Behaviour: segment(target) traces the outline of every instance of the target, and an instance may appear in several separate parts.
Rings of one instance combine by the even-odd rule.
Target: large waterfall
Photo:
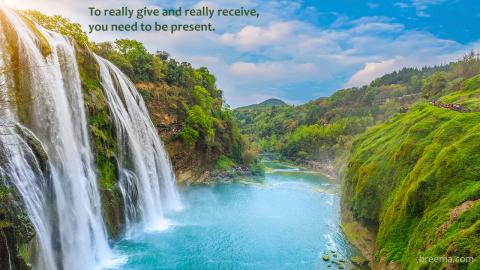
[[[73,44],[65,37],[37,26],[35,30],[45,38],[50,50],[48,56],[44,55],[40,47],[38,34],[14,12],[0,4],[0,16],[4,16],[0,27],[0,43],[5,45],[8,31],[10,39],[15,39],[17,71],[12,65],[13,52],[4,45],[0,51],[0,155],[0,182],[3,178],[7,185],[13,185],[22,199],[28,214],[36,230],[37,254],[33,269],[57,270],[66,269],[98,269],[112,258],[102,214],[102,208],[89,138],[87,119],[83,102],[82,88]],[[170,163],[141,98],[132,84],[117,68],[105,60],[97,57],[101,72],[102,81],[112,115],[116,123],[116,133],[122,148],[118,160],[120,170],[119,181],[124,198],[126,220],[129,225],[140,222],[152,227],[163,219],[163,210],[177,208],[180,204]],[[18,109],[11,95],[12,89],[20,89],[29,95],[28,119],[22,119],[23,125],[19,123]],[[38,149],[32,149],[32,141],[36,142],[48,158],[44,169],[38,157]],[[15,78],[14,71],[20,75]]]

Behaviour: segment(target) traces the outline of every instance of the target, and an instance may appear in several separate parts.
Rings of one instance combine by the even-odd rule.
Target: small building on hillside
[[[432,105],[436,105],[435,106],[439,105],[439,98],[435,98],[431,99],[429,103]]]

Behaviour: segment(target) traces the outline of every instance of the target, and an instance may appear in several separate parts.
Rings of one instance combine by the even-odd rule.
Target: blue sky
[[[179,60],[191,62],[196,66],[206,66],[218,77],[218,87],[224,90],[228,103],[234,107],[255,103],[271,97],[281,98],[290,103],[298,104],[323,96],[328,96],[336,90],[346,87],[363,85],[384,74],[408,66],[421,66],[447,63],[458,58],[469,50],[480,48],[480,31],[477,26],[480,19],[480,0],[416,0],[382,1],[332,0],[275,1],[233,0],[182,1],[107,0],[14,0],[18,8],[34,8],[50,14],[61,14],[81,23],[86,29],[89,23],[108,23],[134,22],[124,19],[89,18],[88,7],[108,8],[124,5],[134,8],[140,8],[146,5],[167,8],[182,6],[186,8],[208,6],[214,8],[234,8],[238,7],[255,8],[261,12],[260,18],[215,18],[216,31],[208,33],[182,33],[173,35],[156,33],[132,33],[128,35],[116,33],[99,33],[91,35],[92,40],[101,41],[127,37],[140,40],[151,50],[166,50]],[[163,23],[200,23],[209,21],[202,18],[162,18]],[[160,19],[146,19],[152,22]]]

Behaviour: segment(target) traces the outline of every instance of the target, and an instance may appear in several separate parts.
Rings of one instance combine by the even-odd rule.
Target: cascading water
[[[108,61],[96,55],[97,61],[100,67],[100,74],[103,87],[106,94],[111,113],[114,117],[117,137],[120,147],[119,165],[121,172],[120,186],[127,210],[125,212],[127,225],[141,220],[147,229],[154,229],[162,226],[164,210],[176,210],[182,207],[175,184],[175,177],[170,163],[162,143],[150,118],[143,100],[132,82],[118,68]]]
[[[28,130],[17,123],[9,107],[9,97],[6,90],[8,80],[6,80],[7,74],[4,73],[0,75],[2,83],[0,94],[0,135],[0,179],[8,179],[17,189],[20,195],[24,200],[28,214],[32,221],[37,232],[37,240],[39,247],[39,252],[36,264],[39,268],[48,269],[56,269],[55,256],[53,253],[52,237],[52,219],[51,214],[48,210],[48,195],[51,190],[48,184],[47,179],[42,170],[40,164],[30,146],[19,132],[20,131],[39,142]],[[0,67],[5,68],[3,53],[0,57]],[[0,37],[0,41],[4,41],[3,33]],[[10,262],[11,255],[8,253]]]
[[[80,79],[73,45],[65,37],[37,26],[33,29],[18,15],[0,3],[0,44],[13,44],[12,48],[5,46],[0,48],[0,150],[0,178],[8,185],[13,185],[22,199],[28,214],[36,230],[37,256],[34,262],[34,269],[56,270],[69,269],[98,269],[112,258],[101,210],[101,204],[90,145]],[[115,66],[103,58],[95,56],[99,64],[102,83],[115,124],[120,151],[118,157],[120,187],[124,200],[127,228],[140,221],[147,228],[156,228],[163,220],[163,211],[180,209],[181,205],[172,168],[161,141],[151,120],[143,100],[130,80]],[[18,91],[27,96],[28,112],[21,115],[14,99],[9,96],[14,92],[18,96]],[[39,151],[46,156],[41,161],[38,157]]]
[[[39,247],[39,255],[36,259],[35,265],[42,269],[56,269],[55,256],[53,252],[52,235],[52,218],[49,211],[46,211],[48,204],[48,196],[50,189],[46,178],[42,171],[33,151],[22,136],[18,134],[19,123],[2,121],[0,124],[0,161],[3,165],[0,169],[0,178],[9,179],[10,182],[14,184],[21,196],[24,199],[28,213],[37,232],[37,240]],[[1,113],[8,113],[4,109]],[[25,128],[22,132],[28,132]],[[33,134],[28,134],[33,138]]]
[[[61,35],[38,28],[39,32],[45,37],[51,51],[47,58],[38,47],[38,37],[16,13],[1,5],[1,14],[4,18],[2,28],[2,34],[7,27],[13,31],[18,52],[17,59],[20,75],[15,83],[17,87],[27,88],[31,96],[31,112],[28,121],[28,127],[43,145],[48,156],[51,186],[46,185],[45,177],[41,173],[32,153],[11,125],[1,128],[8,136],[2,136],[1,143],[6,162],[1,164],[3,175],[13,183],[24,201],[30,218],[35,226],[39,248],[38,261],[34,268],[51,270],[60,269],[94,269],[110,256],[106,232],[102,218],[100,201],[88,138],[86,117],[84,110],[80,80],[73,46]],[[2,118],[14,124],[15,120],[7,106],[4,106]],[[8,71],[8,49],[2,49],[3,69]],[[7,89],[9,82],[2,89],[4,100],[8,100]]]

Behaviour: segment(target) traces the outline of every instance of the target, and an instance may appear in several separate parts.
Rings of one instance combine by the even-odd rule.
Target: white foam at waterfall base
[[[145,228],[145,232],[160,232],[165,231],[171,228],[173,225],[172,221],[168,219],[165,218],[161,220],[156,224],[153,224],[149,227]]]

